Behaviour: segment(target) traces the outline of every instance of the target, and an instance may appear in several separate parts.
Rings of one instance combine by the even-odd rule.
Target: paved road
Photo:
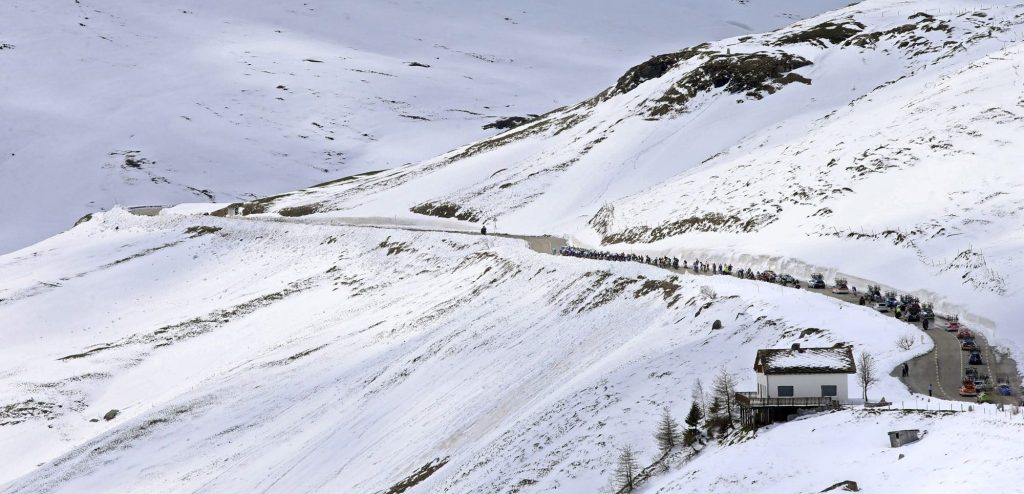
[[[933,389],[933,396],[945,399],[972,402],[977,400],[972,397],[961,397],[958,392],[967,362],[968,352],[961,351],[959,341],[956,336],[943,330],[946,320],[937,317],[929,331],[922,331],[920,335],[932,338],[935,344],[934,350],[909,362],[910,372],[907,378],[900,377],[901,365],[890,374],[901,379],[912,392],[927,395],[929,383]],[[1005,397],[990,393],[995,403],[1019,404],[1021,395],[1021,378],[1018,373],[1016,363],[1007,355],[992,348],[982,334],[976,334],[975,338],[983,356],[983,365],[977,367],[980,374],[990,376],[990,382],[993,387],[998,376],[1007,376],[1013,391],[1013,396]],[[383,224],[372,218],[337,218],[322,220],[275,219],[273,221],[292,221],[306,223],[320,223],[346,226],[438,232],[471,235],[481,235],[478,231],[425,228],[410,224]],[[551,255],[567,244],[564,238],[553,236],[533,236],[490,233],[489,236],[521,239],[526,241],[531,250]],[[807,282],[803,280],[802,289],[822,294],[852,304],[858,304],[859,294],[835,294],[829,289],[816,289],[806,288]],[[696,273],[689,269],[677,269],[665,268],[670,271],[707,276],[727,276],[702,272]],[[262,216],[252,218],[259,220],[270,219]],[[921,323],[908,323],[919,327]],[[765,282],[750,280],[757,283]]]
[[[934,396],[946,399],[964,401],[976,401],[974,397],[960,397],[959,390],[966,368],[975,367],[980,375],[989,375],[990,385],[994,386],[1000,376],[1007,377],[1013,391],[1013,396],[1005,397],[990,393],[994,403],[1019,404],[1021,390],[1016,363],[1008,356],[990,346],[983,335],[975,333],[975,340],[982,354],[983,365],[973,366],[967,364],[969,353],[961,350],[960,342],[955,333],[944,331],[946,320],[937,317],[934,327],[926,331],[935,343],[935,350],[926,355],[916,358],[909,362],[910,370],[910,377],[900,379],[915,393],[927,394],[928,386],[932,385]],[[897,368],[892,375],[899,377]]]
[[[982,353],[983,365],[977,366],[968,365],[969,352],[961,350],[960,342],[955,333],[943,330],[947,321],[939,316],[931,323],[928,331],[921,330],[921,336],[926,335],[933,340],[935,346],[933,351],[909,361],[909,376],[904,379],[901,375],[901,365],[892,371],[891,375],[900,378],[912,392],[926,395],[931,384],[933,396],[944,399],[959,401],[976,402],[976,397],[963,397],[959,395],[959,389],[963,379],[965,367],[975,367],[979,374],[990,376],[990,385],[995,386],[998,376],[1006,376],[1013,390],[1013,396],[1004,397],[990,392],[994,403],[1019,404],[1021,395],[1021,379],[1018,374],[1016,362],[1007,355],[991,347],[983,335],[975,333],[975,341]],[[858,303],[859,295],[852,294],[842,295],[833,294],[827,289],[813,290],[854,304]],[[921,328],[922,323],[906,323]],[[894,316],[890,310],[887,315]]]
[[[912,392],[927,395],[929,385],[932,385],[933,396],[949,400],[971,402],[976,402],[976,397],[963,397],[959,395],[959,389],[963,379],[965,367],[975,367],[980,375],[989,375],[990,386],[995,386],[998,377],[1002,376],[1006,377],[1013,391],[1013,395],[1003,397],[992,392],[988,393],[994,403],[1021,404],[1021,380],[1016,362],[1007,355],[991,347],[984,336],[976,333],[975,341],[983,355],[983,365],[973,366],[967,364],[969,353],[961,350],[960,342],[955,333],[944,331],[946,320],[938,316],[931,324],[928,331],[921,330],[921,337],[930,337],[935,344],[934,350],[909,362],[909,377],[901,378],[901,365],[893,370],[891,375],[900,378]],[[820,289],[806,288],[806,281],[801,281],[803,289],[825,295],[852,304],[858,305],[860,294],[834,294],[830,288]],[[711,276],[716,276],[706,272],[697,273],[688,269],[668,269],[672,271]],[[921,328],[921,323],[907,323]],[[885,314],[895,317],[891,311]]]

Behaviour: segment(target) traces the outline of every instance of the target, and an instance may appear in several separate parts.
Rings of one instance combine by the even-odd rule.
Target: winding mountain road
[[[1016,363],[1005,353],[991,346],[983,335],[975,332],[975,339],[983,358],[983,365],[971,366],[967,364],[968,352],[962,351],[957,336],[944,330],[945,320],[938,316],[929,330],[921,332],[935,342],[933,350],[908,362],[909,377],[901,377],[901,365],[892,371],[891,375],[900,379],[912,392],[927,396],[929,385],[932,385],[932,396],[953,401],[975,402],[977,398],[959,396],[959,390],[966,368],[971,367],[977,368],[979,374],[990,376],[989,386],[996,386],[997,378],[1005,377],[1014,393],[1010,396],[1000,396],[994,393],[988,393],[994,403],[1021,404],[1021,377]],[[244,217],[244,219],[323,224],[342,226],[421,231],[482,236],[479,231],[432,228],[396,219],[380,218],[340,218],[318,219],[270,218],[263,216]],[[525,240],[530,249],[543,254],[557,255],[561,248],[568,245],[567,240],[561,237],[546,235],[537,236],[496,233],[488,233],[487,236]],[[801,288],[858,306],[859,293],[837,294],[828,289]],[[704,276],[728,276],[684,269],[662,268],[673,272]],[[920,328],[922,324],[905,322]],[[762,281],[749,280],[756,283],[767,283]]]

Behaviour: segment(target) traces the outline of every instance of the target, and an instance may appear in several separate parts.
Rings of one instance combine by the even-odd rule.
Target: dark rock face
[[[719,320],[715,320],[712,325],[712,330],[717,330],[722,328],[723,326],[721,321]]]
[[[104,420],[109,421],[113,419],[119,414],[119,410],[116,409],[112,409],[106,413],[103,417]]]
[[[865,26],[859,22],[850,20],[852,21],[842,23],[826,22],[812,27],[805,30],[788,34],[781,37],[777,40],[776,45],[782,45],[804,43],[809,43],[817,46],[824,47],[828,44],[839,44],[862,32]]]
[[[854,481],[849,480],[845,481],[839,482],[821,491],[822,493],[826,492],[835,491],[858,492],[860,491],[858,484]]]
[[[674,113],[685,112],[689,101],[700,94],[717,88],[733,94],[741,94],[754,99],[762,99],[765,94],[772,94],[789,84],[796,82],[810,84],[811,80],[791,71],[813,64],[804,58],[784,52],[758,52],[754,53],[716,53],[708,56],[705,61],[678,80],[663,96],[656,100],[648,115],[655,118]]]
[[[662,225],[653,227],[645,226],[632,227],[619,232],[607,234],[602,237],[602,244],[629,243],[650,243],[676,235],[689,232],[709,232],[713,231],[744,232],[755,231],[761,223],[756,219],[744,219],[734,215],[725,215],[718,213],[707,213],[686,218],[675,220]],[[772,222],[765,220],[765,224]]]
[[[491,129],[506,130],[514,128],[530,122],[537,119],[538,115],[534,114],[530,114],[526,116],[513,116],[499,119],[489,124],[484,125],[482,129]]]
[[[480,218],[477,212],[469,209],[463,209],[462,206],[454,203],[446,202],[435,203],[428,202],[412,207],[411,211],[415,213],[420,214],[445,218],[454,218],[465,221],[478,222]]]
[[[629,69],[624,75],[620,77],[611,91],[611,95],[627,93],[646,81],[661,77],[681,61],[689,59],[701,53],[709,45],[704,44],[673,53],[658,55],[653,57],[648,60]]]

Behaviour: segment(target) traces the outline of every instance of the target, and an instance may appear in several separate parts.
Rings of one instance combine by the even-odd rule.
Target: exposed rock
[[[847,480],[835,484],[821,491],[822,493],[832,491],[839,490],[851,492],[858,492],[860,491],[859,487],[855,481]]]
[[[505,130],[514,128],[535,120],[540,116],[535,114],[530,114],[526,116],[514,116],[501,118],[491,123],[487,124],[482,127],[484,129],[492,129]]]
[[[842,23],[827,22],[822,23],[802,31],[791,33],[780,37],[775,44],[780,45],[803,43],[810,43],[824,48],[828,44],[838,44],[843,42],[862,32],[865,26],[857,21],[850,20]]]
[[[401,494],[414,487],[429,477],[448,462],[448,457],[442,458],[436,458],[427,463],[405,478],[390,487],[384,494]]]
[[[110,409],[103,417],[104,420],[109,421],[113,419],[119,414],[119,410],[115,409]]]
[[[602,239],[602,244],[627,243],[649,243],[676,235],[693,231],[706,232],[716,231],[721,232],[747,232],[756,231],[759,227],[772,222],[773,218],[766,218],[762,220],[755,218],[743,219],[734,215],[727,216],[719,213],[706,213],[699,216],[694,216],[673,221],[656,227],[642,226],[628,228],[620,232],[605,235]]]
[[[617,81],[611,92],[611,95],[627,93],[646,81],[661,77],[681,61],[689,59],[703,52],[709,45],[705,43],[700,45],[677,52],[655,56],[646,61],[631,68],[622,76]]]
[[[215,233],[221,230],[221,228],[211,226],[201,225],[199,226],[193,226],[186,229],[185,233],[190,235],[193,239],[194,238],[201,236]]]
[[[718,330],[722,328],[723,326],[722,322],[719,320],[715,320],[712,325],[712,330]]]
[[[470,209],[463,209],[460,205],[449,202],[442,202],[438,203],[426,202],[413,207],[410,210],[415,213],[420,214],[445,218],[454,218],[465,221],[475,222],[479,221],[479,213]]]
[[[427,64],[425,64],[418,62],[412,61],[414,62],[408,62],[407,65],[413,67],[417,67],[430,68],[431,66]]]
[[[716,89],[722,89],[728,93],[737,94],[743,93],[748,97],[761,100],[765,94],[772,94],[789,84],[796,82],[810,85],[812,80],[791,71],[813,64],[804,58],[784,52],[756,52],[754,53],[717,53],[707,56],[705,61],[682,77],[662,96],[656,100],[648,113],[649,117],[655,118],[674,113],[687,111],[688,102],[699,94]]]
[[[614,218],[614,206],[611,204],[604,204],[597,212],[588,222],[588,223],[594,230],[603,235],[607,234]]]
[[[308,204],[304,205],[282,208],[278,213],[279,215],[287,217],[298,217],[316,213],[320,208],[320,204]]]

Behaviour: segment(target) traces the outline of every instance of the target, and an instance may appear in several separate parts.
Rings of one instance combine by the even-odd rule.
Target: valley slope
[[[487,224],[502,231],[571,235],[582,245],[725,262],[736,261],[804,276],[816,271],[869,279],[937,301],[948,312],[975,313],[970,319],[1019,352],[1024,340],[1015,323],[1023,315],[1011,301],[1022,291],[1022,174],[1015,162],[1024,117],[1019,67],[1024,58],[1020,42],[1024,12],[1019,6],[979,7],[975,2],[869,0],[768,33],[731,38],[656,57],[627,71],[614,85],[585,101],[553,111],[524,126],[415,165],[276,197],[268,211],[334,216],[411,217],[429,215]]]

